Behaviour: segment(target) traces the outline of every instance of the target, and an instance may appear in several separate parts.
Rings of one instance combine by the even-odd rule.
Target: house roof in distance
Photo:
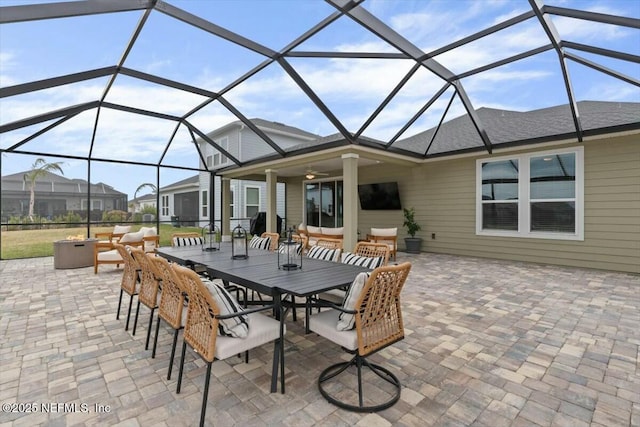
[[[87,181],[76,178],[72,179],[47,171],[36,180],[35,192],[44,193],[87,194]],[[8,175],[2,177],[2,190],[16,192],[29,191],[28,186],[24,181],[24,175],[30,171],[25,171]],[[109,195],[126,196],[126,194],[119,191],[107,184],[100,182],[91,185],[91,194],[98,195]]]

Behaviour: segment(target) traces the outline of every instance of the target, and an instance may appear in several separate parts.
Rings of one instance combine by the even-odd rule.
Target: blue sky
[[[117,64],[142,12],[132,12],[0,25],[0,87],[8,86]],[[264,60],[263,56],[200,31],[154,10],[124,65],[129,68],[215,91],[219,91]],[[367,0],[363,6],[426,53],[530,9],[527,0],[402,0]],[[413,64],[409,60],[288,58],[294,68],[350,131],[356,131]],[[334,11],[326,2],[311,0],[184,0],[167,2],[277,51]],[[568,101],[554,50],[461,80],[475,108],[488,107],[522,111],[564,104]],[[245,115],[284,123],[325,136],[337,131],[278,65],[274,63],[224,96]],[[93,152],[97,157],[156,162],[161,157],[175,124],[106,109],[101,114]],[[549,43],[536,18],[435,57],[438,62],[457,74]],[[108,80],[101,78],[0,100],[0,124],[100,98]],[[120,75],[106,99],[110,102],[177,115],[185,114],[205,98]],[[384,140],[392,137],[444,83],[437,77],[421,69],[366,131],[365,135]],[[563,40],[640,55],[640,30],[553,16],[552,20]],[[340,19],[296,49],[302,51],[394,51],[396,50],[347,18]],[[87,156],[96,114],[94,110],[85,112],[22,147],[25,151],[57,152]],[[640,89],[568,60],[568,66],[577,100],[640,101]],[[98,163],[92,170],[91,182],[103,181],[132,196],[139,183],[156,181],[155,168]],[[640,0],[548,0],[544,4],[640,18]],[[163,164],[196,167],[198,159],[185,129],[180,128]],[[234,115],[215,102],[193,115],[190,121],[206,133],[236,119]],[[409,136],[437,125],[451,95],[448,90],[403,136]],[[573,53],[640,80],[640,65],[577,51]],[[5,154],[2,160],[3,175],[26,170],[36,157]],[[44,127],[46,123],[0,135],[0,148],[7,148]],[[86,177],[86,162],[66,159],[64,169],[67,177]],[[192,175],[193,171],[162,173],[161,185]],[[446,119],[464,114],[462,105],[455,99]],[[0,0],[1,7],[28,2]]]

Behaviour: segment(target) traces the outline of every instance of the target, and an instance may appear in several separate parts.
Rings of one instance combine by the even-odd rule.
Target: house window
[[[204,189],[201,193],[202,216],[202,217],[207,219],[208,215],[208,202],[209,200],[208,195],[208,191]]]
[[[213,161],[214,167],[218,167],[227,164],[228,160],[226,156],[221,153],[215,153],[213,157]],[[228,145],[228,137],[225,137],[215,142],[223,149],[228,152],[229,148]]]
[[[99,200],[93,199],[91,201],[91,210],[97,210],[102,211],[103,209],[103,200]],[[83,199],[81,202],[81,210],[86,210],[88,201],[87,199]]]
[[[260,195],[258,187],[245,187],[245,217],[252,218],[255,214],[259,212],[260,200]]]
[[[482,159],[477,161],[477,213],[476,224],[477,234],[504,236],[583,240],[584,211],[583,206],[583,148],[579,147],[572,149],[524,154],[516,156],[491,159]]]
[[[161,198],[161,215],[164,216],[169,216],[169,196],[167,195],[162,195]]]
[[[206,158],[206,164],[207,168],[211,168],[212,164],[212,156],[210,155],[209,154]]]

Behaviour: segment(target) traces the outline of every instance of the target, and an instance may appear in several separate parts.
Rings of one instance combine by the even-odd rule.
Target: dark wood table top
[[[248,259],[231,259],[231,254],[228,246],[222,244],[221,251],[204,252],[199,246],[193,247],[176,247],[158,248],[157,253],[175,262],[183,264],[188,263],[200,264],[206,267],[209,273],[214,277],[242,285],[268,295],[281,294],[291,294],[297,296],[308,296],[331,289],[338,288],[350,285],[358,273],[369,270],[361,267],[328,261],[314,259],[303,257],[301,269],[293,270],[283,270],[278,268],[278,257],[277,253],[262,250],[250,249]]]

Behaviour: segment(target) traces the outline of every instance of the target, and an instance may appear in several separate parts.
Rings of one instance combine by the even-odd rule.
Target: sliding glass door
[[[343,185],[342,181],[326,181],[324,182],[310,182],[305,184],[305,196],[306,206],[305,210],[306,224],[314,226],[335,227],[341,227],[343,224]]]

